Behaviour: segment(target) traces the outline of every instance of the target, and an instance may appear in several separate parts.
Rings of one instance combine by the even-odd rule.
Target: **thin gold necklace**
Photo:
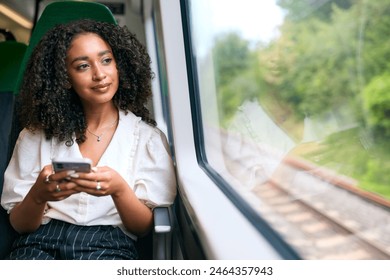
[[[102,138],[102,137],[107,131],[109,129],[115,125],[117,123],[118,119],[116,119],[112,124],[105,128],[103,132],[99,135],[96,134],[92,132],[87,128],[86,127],[87,132],[88,132],[97,138],[97,142],[100,142]]]

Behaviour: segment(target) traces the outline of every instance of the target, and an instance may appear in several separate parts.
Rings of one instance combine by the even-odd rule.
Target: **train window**
[[[389,1],[358,1],[347,0],[317,1],[199,0],[185,1],[188,12],[191,47],[194,108],[201,116],[195,127],[199,136],[199,160],[217,180],[221,178],[242,201],[238,208],[249,207],[304,259],[390,259],[390,124],[390,59],[389,37],[383,35],[390,27],[389,15],[390,11]]]

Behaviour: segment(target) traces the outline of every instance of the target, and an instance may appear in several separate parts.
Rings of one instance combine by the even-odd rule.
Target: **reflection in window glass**
[[[390,27],[390,0],[375,0],[291,1],[223,0],[190,1],[192,41],[196,63],[206,157],[211,166],[265,219],[304,259],[390,259],[390,120],[390,36],[383,36]]]

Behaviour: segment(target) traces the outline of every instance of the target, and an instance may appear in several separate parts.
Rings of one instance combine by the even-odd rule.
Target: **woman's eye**
[[[77,70],[83,70],[87,69],[89,65],[87,64],[81,64],[77,66]]]
[[[110,58],[104,58],[102,61],[103,64],[110,64],[110,62],[114,59]]]

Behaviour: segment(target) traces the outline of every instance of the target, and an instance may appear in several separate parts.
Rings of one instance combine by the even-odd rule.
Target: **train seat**
[[[9,158],[10,151],[9,150],[10,145],[9,142],[13,118],[14,102],[15,100],[14,91],[19,70],[27,45],[14,41],[4,41],[0,43],[0,59],[1,63],[0,72],[0,141],[0,195],[3,187],[3,177]],[[0,258],[4,257],[2,253],[8,251],[15,233],[9,224],[8,215],[4,209],[0,207],[0,234],[1,238],[0,247]]]
[[[0,153],[1,157],[0,168],[1,173],[0,176],[0,191],[2,190],[3,180],[3,173],[7,162],[9,134],[10,134],[12,121],[14,102],[15,98],[14,91],[19,70],[23,57],[27,47],[25,44],[14,41],[4,41],[0,43],[0,59],[1,63],[0,74],[0,125],[1,129],[0,140]]]
[[[46,7],[36,24],[22,62],[14,92],[17,94],[21,83],[26,65],[33,49],[45,33],[55,25],[83,18],[86,18],[118,24],[110,10],[104,5],[94,2],[66,1],[60,2],[53,2]],[[165,259],[170,258],[171,254],[170,242],[172,227],[170,212],[171,213],[170,207],[158,207],[153,210],[154,216],[154,230],[147,236],[139,239],[137,243],[137,248],[140,255],[140,259]],[[13,236],[8,234],[9,238],[4,238],[3,231],[8,220],[6,216],[7,222],[1,221],[0,229],[2,230],[0,244],[0,259],[4,257],[9,249],[9,245],[3,243],[7,243]],[[19,131],[18,131],[16,122],[14,120],[10,143],[12,148]]]

